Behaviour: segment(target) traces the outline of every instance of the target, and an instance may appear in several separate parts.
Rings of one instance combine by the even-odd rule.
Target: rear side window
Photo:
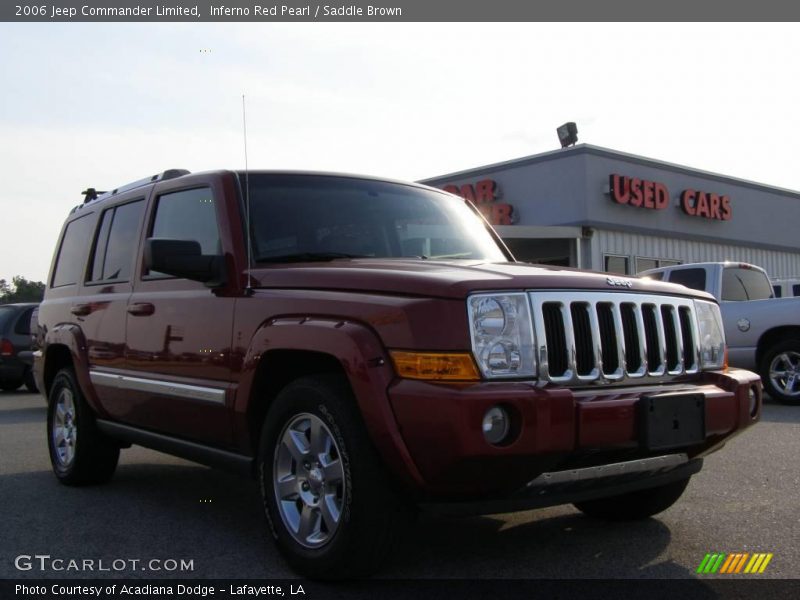
[[[75,284],[82,279],[85,264],[84,262],[86,255],[85,251],[88,245],[87,240],[91,239],[91,231],[92,219],[87,218],[88,214],[68,223],[59,250],[51,286],[57,287]]]
[[[796,284],[792,286],[792,295],[795,296],[800,296],[800,284]]]
[[[767,299],[772,297],[772,288],[766,275],[761,270],[736,267],[728,267],[723,270],[722,287],[722,301],[741,301]]]
[[[14,328],[14,332],[19,335],[30,335],[30,326],[33,308],[29,308],[23,312],[17,321]]]
[[[700,290],[706,290],[706,273],[705,269],[699,268],[690,268],[688,269],[682,269],[671,271],[669,280],[670,282],[680,284],[693,289]]]
[[[8,323],[13,317],[16,310],[15,307],[9,306],[0,306],[0,334],[4,331]]]
[[[780,285],[773,285],[773,292],[775,297],[777,298],[781,298],[782,296],[782,290]]]
[[[214,255],[221,253],[219,233],[213,196],[209,188],[195,189],[166,194],[159,197],[156,209],[151,237],[196,241],[200,244],[203,254]]]
[[[141,218],[144,207],[143,199],[107,209],[103,214],[96,241],[91,274],[91,281],[104,281],[123,282],[129,280],[132,262],[139,236]]]

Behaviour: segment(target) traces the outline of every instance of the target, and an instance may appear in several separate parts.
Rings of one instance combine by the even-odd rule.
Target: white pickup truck
[[[678,265],[645,271],[638,275],[679,284],[710,293],[719,301],[728,347],[730,365],[758,371],[766,390],[773,399],[785,404],[800,405],[800,297],[786,298],[775,298],[769,278],[763,269],[746,263],[710,262]]]

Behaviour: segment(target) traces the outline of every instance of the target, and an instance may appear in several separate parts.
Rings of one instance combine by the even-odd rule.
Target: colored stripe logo
[[[724,553],[707,553],[696,570],[697,574],[757,574],[764,573],[769,563],[773,557],[773,553],[732,553],[728,554]]]

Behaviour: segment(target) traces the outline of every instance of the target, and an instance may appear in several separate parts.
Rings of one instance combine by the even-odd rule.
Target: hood
[[[505,291],[535,289],[593,290],[648,293],[714,299],[711,295],[678,285],[645,279],[559,267],[521,263],[490,263],[478,261],[447,261],[408,259],[338,259],[327,262],[280,264],[259,267],[252,270],[253,286],[261,288],[342,290],[424,297],[465,298],[471,293],[482,291]]]

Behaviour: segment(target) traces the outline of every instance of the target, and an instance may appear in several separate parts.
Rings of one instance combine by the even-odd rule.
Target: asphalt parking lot
[[[498,516],[461,519],[422,516],[394,560],[379,576],[389,578],[695,578],[697,567],[707,552],[766,552],[775,554],[762,578],[800,578],[800,408],[766,404],[762,422],[729,443],[723,451],[708,458],[704,470],[694,478],[682,500],[658,517],[634,524],[608,524],[586,518],[570,506]],[[270,578],[294,577],[267,536],[255,482],[137,447],[124,451],[115,477],[109,485],[71,489],[58,484],[50,471],[45,438],[45,405],[40,395],[3,392],[0,396],[0,509],[3,515],[0,542],[0,578],[39,577],[90,577],[98,574],[33,569],[21,572],[14,565],[19,555],[49,555],[53,558],[103,560],[107,566],[116,559],[192,560],[193,571],[141,571],[141,567],[121,569],[112,575],[129,577]]]

